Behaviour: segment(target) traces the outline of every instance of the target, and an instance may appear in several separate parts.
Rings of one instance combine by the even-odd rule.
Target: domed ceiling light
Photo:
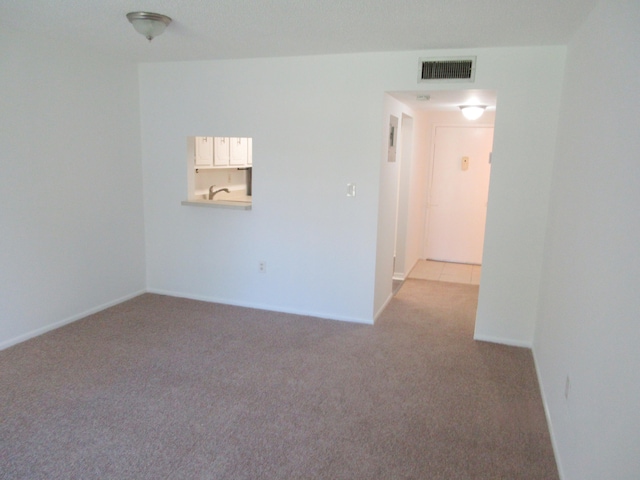
[[[148,12],[131,12],[126,15],[128,19],[132,24],[136,31],[143,35],[150,41],[155,37],[163,33],[166,27],[170,24],[172,20],[170,17],[160,14]]]
[[[471,120],[475,120],[481,117],[487,107],[484,105],[466,105],[458,107],[461,109],[462,113],[467,119]]]

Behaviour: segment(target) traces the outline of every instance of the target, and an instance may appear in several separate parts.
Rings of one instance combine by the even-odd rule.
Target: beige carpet
[[[147,294],[75,323],[0,352],[0,479],[556,479],[557,474],[530,351],[472,341],[477,286],[408,279],[374,327]]]

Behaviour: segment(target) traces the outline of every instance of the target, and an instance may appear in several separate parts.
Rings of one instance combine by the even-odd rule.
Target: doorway
[[[436,90],[386,92],[383,114],[382,161],[380,167],[380,175],[374,303],[374,319],[380,314],[393,295],[394,291],[407,277],[417,263],[426,259],[425,244],[427,240],[433,151],[432,139],[436,126],[494,126],[497,97],[496,90]],[[407,133],[411,132],[412,142],[411,147],[403,149],[402,127],[397,143],[399,150],[395,162],[389,162],[388,148],[389,130],[389,119],[391,115],[401,119],[404,115],[413,119]],[[462,116],[460,105],[487,105],[482,117],[477,120],[468,120]],[[402,150],[411,153],[403,159]],[[472,160],[475,155],[464,153]],[[469,166],[476,166],[472,161]],[[484,206],[486,212],[486,196]]]
[[[387,123],[390,114],[402,118],[404,114],[412,119],[411,127],[407,128],[407,133],[411,132],[412,144],[407,148],[402,148],[402,135],[397,144],[401,148],[393,165],[387,161],[386,143],[381,172],[381,200],[379,214],[379,237],[380,241],[379,272],[385,274],[376,277],[376,287],[380,295],[376,297],[376,308],[381,308],[388,299],[387,295],[392,295],[417,264],[426,260],[426,247],[429,230],[428,222],[431,211],[431,197],[435,127],[488,127],[493,132],[497,92],[490,90],[443,90],[426,92],[387,92],[389,98],[385,105],[385,119]],[[463,118],[459,105],[482,104],[487,106],[483,116],[478,120],[472,121]],[[477,164],[477,153],[465,152],[462,156],[469,157],[467,173],[471,176]],[[475,257],[461,258],[449,257],[459,261],[482,263],[481,254]],[[486,192],[481,204],[486,217],[487,199]],[[484,219],[482,219],[480,238],[482,245],[484,235]],[[391,291],[387,290],[388,280],[392,280]],[[385,202],[394,199],[392,209]],[[471,281],[476,283],[476,267]],[[460,159],[455,163],[462,168]],[[402,150],[408,155],[403,158]],[[482,252],[482,246],[475,250]],[[477,203],[469,199],[467,203]]]

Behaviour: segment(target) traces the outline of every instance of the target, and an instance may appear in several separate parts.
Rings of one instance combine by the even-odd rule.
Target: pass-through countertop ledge
[[[230,201],[220,200],[186,200],[181,202],[182,205],[187,206],[191,206],[213,208],[235,209],[238,210],[251,210],[252,208],[251,203],[245,202]]]

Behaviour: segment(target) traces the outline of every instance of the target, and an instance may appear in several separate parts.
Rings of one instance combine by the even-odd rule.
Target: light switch
[[[469,157],[465,156],[466,157],[462,157],[461,168],[464,171],[468,170],[469,166]]]
[[[351,184],[347,184],[347,196],[350,197],[355,197],[356,195],[356,184],[355,184],[349,183]]]

